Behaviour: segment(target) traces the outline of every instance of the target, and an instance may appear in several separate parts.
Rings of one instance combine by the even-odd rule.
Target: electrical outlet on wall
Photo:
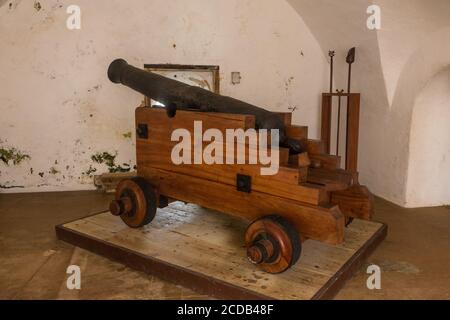
[[[241,78],[241,76],[240,72],[231,72],[231,81],[233,85],[240,84],[242,76]]]

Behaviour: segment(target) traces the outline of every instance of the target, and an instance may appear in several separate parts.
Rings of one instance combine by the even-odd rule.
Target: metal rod
[[[341,111],[341,94],[345,91],[343,90],[336,90],[339,95],[338,98],[338,108],[337,127],[337,136],[336,151],[336,155],[339,156],[339,152],[340,136],[340,129]]]
[[[348,147],[349,129],[349,117],[350,101],[351,85],[352,65],[355,61],[356,55],[356,48],[354,47],[349,50],[349,51],[346,58],[346,62],[349,64],[348,75],[347,94],[348,92],[347,101],[347,109],[346,130],[346,154],[345,152],[346,161],[347,163],[348,154],[348,150],[347,145]]]
[[[354,47],[349,50],[349,51],[346,58],[346,62],[349,64],[348,79],[347,93],[349,93],[350,95],[351,89],[351,79],[352,69],[352,65],[355,61],[356,52],[356,48]]]
[[[333,91],[333,81],[334,65],[334,61],[335,51],[330,50],[329,53],[330,59],[331,57],[330,66],[330,93],[334,92]]]
[[[347,93],[350,94],[351,90],[351,74],[352,66],[350,63],[349,66],[348,78]]]

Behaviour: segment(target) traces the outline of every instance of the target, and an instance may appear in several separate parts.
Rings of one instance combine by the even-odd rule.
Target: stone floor
[[[0,299],[191,299],[208,298],[186,289],[130,269],[119,264],[56,240],[53,226],[103,210],[107,207],[110,197],[100,192],[69,192],[71,193],[19,194],[0,194]],[[414,209],[404,209],[377,198],[375,219],[389,224],[389,233],[387,238],[369,259],[367,264],[378,264],[382,270],[382,289],[370,291],[366,286],[367,275],[365,266],[350,280],[336,298],[341,299],[450,299],[450,207]],[[70,291],[66,288],[66,267],[72,264],[80,265],[82,272],[82,289]]]

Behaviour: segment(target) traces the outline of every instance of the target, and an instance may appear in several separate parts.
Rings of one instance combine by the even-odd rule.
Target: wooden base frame
[[[150,224],[140,229],[131,229],[122,222],[120,218],[105,212],[64,224],[56,226],[56,232],[59,239],[121,263],[139,271],[145,272],[213,297],[223,299],[285,299],[290,300],[329,299],[334,297],[342,287],[386,236],[388,230],[385,225],[371,221],[355,220],[345,231],[345,242],[340,245],[330,245],[311,240],[303,242],[302,257],[296,265],[282,274],[267,274],[248,262],[246,256],[243,235],[248,222],[193,205],[176,202],[163,209],[158,209],[155,220]]]

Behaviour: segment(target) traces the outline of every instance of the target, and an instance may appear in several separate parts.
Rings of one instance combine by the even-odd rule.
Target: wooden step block
[[[151,168],[138,169],[138,174],[152,183],[162,195],[182,201],[191,202],[207,208],[224,212],[252,221],[263,216],[276,213],[291,222],[303,237],[332,244],[343,243],[345,219],[337,206],[325,207],[303,204],[293,200],[279,197],[272,194],[273,187],[268,194],[255,191],[249,193],[237,191],[236,187],[195,177]]]
[[[307,182],[309,184],[318,186],[327,192],[342,191],[348,189],[348,185],[344,183],[338,181],[321,178],[312,178],[308,175]]]
[[[304,143],[306,146],[307,151],[310,155],[317,154],[326,154],[326,148],[325,143],[321,140],[307,139]]]
[[[161,126],[171,130],[170,131],[180,128],[186,129],[193,132],[194,126],[194,121],[202,121],[202,126],[204,131],[208,129],[217,129],[224,132],[228,129],[243,129],[245,130],[255,128],[255,117],[251,115],[243,115],[231,114],[185,111],[179,110],[174,118],[168,118],[165,109],[160,108],[138,107],[135,111],[136,123],[147,123],[145,122],[157,123]],[[156,128],[152,127],[154,134],[158,133],[157,126]]]
[[[298,168],[299,176],[298,182],[301,183],[307,182],[308,176],[308,170],[309,170],[307,166],[303,167],[300,167]],[[322,198],[323,200],[323,197]]]
[[[138,138],[136,144],[138,173],[147,168],[158,169],[222,183],[236,188],[236,178],[238,174],[251,177],[253,190],[276,195],[280,197],[317,205],[323,202],[327,192],[318,188],[307,188],[299,186],[299,182],[304,182],[307,178],[307,168],[289,167],[289,150],[285,148],[280,148],[280,159],[281,164],[278,171],[275,175],[262,175],[261,169],[269,166],[258,164],[237,164],[236,153],[238,145],[235,143],[235,153],[230,160],[233,164],[211,164],[173,164],[171,157],[172,149],[179,141],[171,141],[171,135],[173,128],[179,126],[188,130],[193,130],[193,119],[190,112],[181,112],[175,117],[179,120],[174,122],[158,110],[150,108],[139,108],[136,112],[136,122],[148,125],[148,139],[142,139]],[[210,125],[210,114],[204,113],[197,113],[195,121],[202,120],[205,127]],[[229,126],[240,126],[245,129],[247,122],[244,117],[240,122],[233,118]],[[247,145],[239,145],[245,149],[247,160],[250,151],[255,150]],[[220,125],[222,129],[229,127],[228,120],[223,118]],[[191,144],[191,160],[195,159],[193,154],[194,149]],[[213,122],[218,120],[213,118]]]
[[[298,183],[306,181],[308,168],[291,167],[283,164],[279,166],[278,171],[275,175],[262,175],[261,172],[262,165],[240,164],[186,164],[176,165],[171,162],[170,149],[166,144],[155,141],[148,141],[144,142],[138,141],[137,146],[139,151],[137,155],[137,161],[138,173],[141,169],[150,168],[154,168],[201,178],[206,180],[215,181],[236,187],[236,178],[238,174],[250,176],[252,180],[253,189],[262,192],[271,193],[282,197],[316,205],[323,202],[326,196],[326,192],[320,188],[312,189],[299,186]],[[288,150],[280,149],[280,158],[283,163],[288,161]]]
[[[324,154],[312,154],[311,153],[310,158],[312,162],[318,163],[318,165],[314,165],[314,167],[318,167],[331,170],[340,169],[341,163],[341,157],[339,156]]]
[[[259,157],[257,148],[252,148],[248,145],[234,144],[234,154],[227,154],[226,150],[228,146],[222,145],[223,149],[222,164],[206,164],[203,158],[201,164],[194,164],[195,156],[194,145],[191,145],[191,153],[190,157],[191,163],[185,163],[177,165],[173,163],[171,155],[173,148],[178,142],[171,142],[167,143],[156,140],[148,139],[150,140],[137,140],[137,166],[150,166],[177,172],[186,172],[190,170],[192,175],[198,175],[212,177],[223,174],[233,174],[245,172],[251,175],[261,174],[261,169],[270,166],[259,163],[253,164],[249,162],[251,152],[257,159]],[[292,168],[285,169],[281,168],[279,173],[266,177],[269,179],[295,185],[298,184],[298,175],[296,170]],[[277,158],[279,167],[289,167],[289,149],[285,148],[279,148],[279,158]],[[245,164],[238,164],[237,152],[239,148],[243,148],[245,157]],[[210,143],[203,143],[203,151],[204,149]],[[268,151],[269,155],[271,151],[269,147]],[[286,177],[291,173],[291,177]]]
[[[323,201],[318,205],[325,206],[330,206],[331,192],[329,192],[334,190],[328,190],[324,185],[308,182],[307,180],[304,182],[300,183],[300,185],[306,188],[318,188],[325,192],[326,194],[327,195],[323,197]],[[337,189],[340,190],[342,189]]]
[[[286,126],[285,129],[285,135],[290,138],[292,139],[299,140],[303,140],[308,138],[308,127],[306,126],[302,126],[293,125],[289,126]]]
[[[342,191],[336,191],[331,193],[331,203],[338,205],[344,215],[350,217],[367,220],[371,220],[374,210],[373,202],[374,202],[373,196],[367,187],[359,185],[354,185],[347,189]]]
[[[279,161],[280,166],[288,166],[289,164],[289,156],[290,151],[288,148],[284,148],[280,147],[279,150]]]
[[[316,184],[325,186],[328,191],[340,190],[344,190],[357,183],[357,175],[351,172],[346,171],[341,169],[335,170],[331,170],[320,168],[309,168],[308,175],[308,182]]]
[[[166,170],[174,173],[178,173],[200,178],[206,181],[213,181],[222,183],[236,188],[236,180],[237,174],[246,175],[251,177],[252,185],[252,190],[265,193],[276,195],[283,198],[290,199],[314,205],[318,205],[327,201],[327,197],[326,190],[318,186],[312,187],[305,187],[298,184],[307,181],[308,173],[308,168],[300,168],[280,167],[276,176],[261,176],[259,170],[256,172],[254,166],[217,165],[215,169],[211,169],[210,166],[193,166],[191,167],[179,166],[179,170],[174,171],[173,167],[167,166],[160,166],[156,167],[148,166],[138,166],[138,172],[140,176],[141,169],[144,173],[146,168],[153,169]],[[294,179],[294,184],[291,179]]]
[[[291,126],[292,120],[292,113],[290,112],[286,113],[282,113],[277,112],[273,113],[276,114],[283,122],[285,126]]]
[[[304,152],[304,153],[293,155],[289,157],[289,164],[293,166],[297,166],[301,168],[305,167],[309,167],[311,163],[309,156],[307,152]]]

